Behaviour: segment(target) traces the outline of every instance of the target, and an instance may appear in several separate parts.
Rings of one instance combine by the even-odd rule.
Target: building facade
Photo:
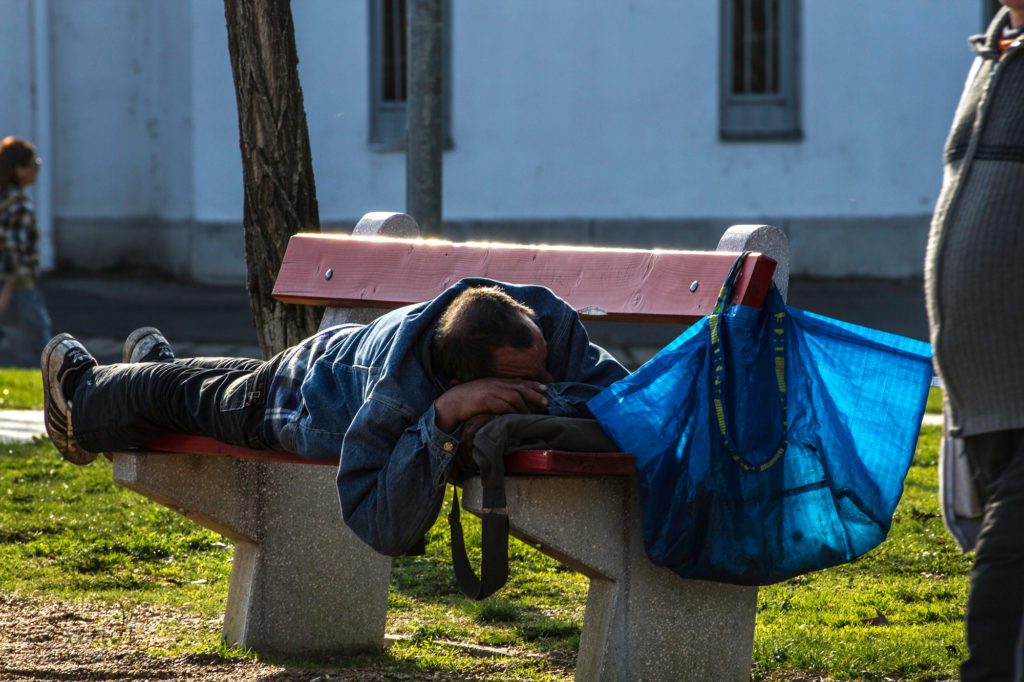
[[[713,248],[725,227],[738,223],[771,223],[788,232],[796,275],[908,277],[921,274],[928,222],[941,182],[941,150],[971,58],[965,37],[980,31],[992,0],[865,0],[852,4],[829,0],[515,0],[446,0],[445,7],[446,146],[442,187],[446,237],[670,248]],[[35,140],[46,165],[35,192],[49,267],[157,269],[188,280],[243,282],[242,183],[235,103],[222,2],[215,0],[0,0],[0,88],[6,94],[0,131]],[[405,210],[403,0],[292,0],[321,221],[325,230],[346,230],[366,211]]]

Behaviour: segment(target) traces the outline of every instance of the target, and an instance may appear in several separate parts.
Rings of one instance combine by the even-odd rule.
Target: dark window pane
[[[779,71],[780,73],[779,56],[781,47],[780,43],[779,18],[779,0],[770,0],[769,4],[770,20],[769,27],[770,27],[767,45],[769,51],[767,60],[769,68],[770,77],[767,82],[767,91],[771,93],[776,94],[780,92]]]
[[[405,88],[406,74],[406,0],[383,0],[381,21],[382,37],[382,81],[381,94],[384,102],[404,102],[406,98]]]
[[[741,94],[746,92],[745,77],[747,58],[745,35],[746,22],[745,21],[747,0],[732,0],[732,68],[731,89],[734,94]]]
[[[749,11],[751,19],[751,28],[749,34],[749,67],[750,74],[748,92],[761,94],[766,92],[768,77],[766,55],[767,48],[766,31],[766,0],[749,0]]]
[[[719,0],[722,15],[720,117],[720,135],[723,140],[801,140],[799,98],[799,33],[800,0]]]
[[[780,51],[779,36],[779,0],[732,0],[732,58],[731,89],[734,94],[775,94],[780,91],[779,74],[780,67],[779,56]]]

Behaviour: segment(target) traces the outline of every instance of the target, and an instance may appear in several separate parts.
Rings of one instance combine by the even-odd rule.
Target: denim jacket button
[[[443,449],[448,452],[451,452],[454,448],[454,447],[453,443],[449,442],[445,442],[443,445]]]

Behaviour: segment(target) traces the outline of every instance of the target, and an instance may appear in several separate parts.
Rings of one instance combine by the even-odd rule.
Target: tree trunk
[[[244,227],[247,282],[251,310],[262,353],[265,359],[316,332],[322,310],[311,306],[285,304],[272,299],[272,289],[290,236],[297,232],[319,232],[319,220],[309,138],[297,66],[298,62],[290,0],[224,0],[229,48],[237,102],[244,187]]]

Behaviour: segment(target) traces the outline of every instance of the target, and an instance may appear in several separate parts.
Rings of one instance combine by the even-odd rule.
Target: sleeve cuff
[[[457,426],[453,433],[449,434],[436,427],[434,407],[432,403],[427,411],[421,416],[421,431],[425,436],[426,444],[433,455],[441,461],[447,463],[451,462],[459,446],[462,428],[461,423]]]

